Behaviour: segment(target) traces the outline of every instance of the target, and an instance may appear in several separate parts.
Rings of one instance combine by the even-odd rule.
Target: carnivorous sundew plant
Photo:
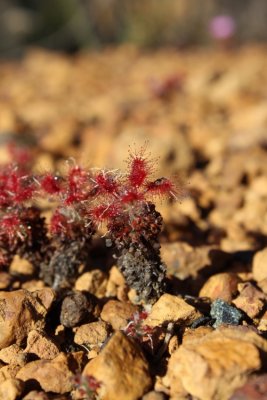
[[[154,199],[158,197],[170,197],[177,198],[180,188],[172,180],[165,178],[153,179],[155,160],[148,155],[144,147],[139,151],[129,151],[126,171],[97,169],[86,169],[74,164],[69,165],[67,173],[59,175],[55,173],[35,174],[25,171],[18,165],[3,165],[0,169],[0,239],[1,263],[8,266],[14,254],[18,254],[30,260],[39,270],[40,275],[46,283],[57,289],[71,286],[77,277],[79,266],[87,261],[92,238],[101,223],[106,227],[105,239],[107,246],[113,246],[117,252],[117,264],[129,287],[135,289],[139,299],[149,303],[156,301],[165,290],[166,267],[161,260],[159,238],[163,221],[161,215],[155,208]],[[49,223],[45,223],[40,211],[35,205],[39,198],[46,198],[56,204]]]

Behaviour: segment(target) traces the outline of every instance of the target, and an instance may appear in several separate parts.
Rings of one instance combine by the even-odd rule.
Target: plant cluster
[[[101,388],[101,383],[92,376],[90,375],[85,375],[77,374],[74,379],[74,385],[78,392],[80,398],[84,400],[95,400],[99,399],[99,396],[97,395],[97,391]]]
[[[141,343],[142,343],[147,339],[149,340],[152,351],[153,349],[153,344],[152,335],[154,331],[154,328],[144,324],[144,322],[148,316],[148,312],[144,311],[136,311],[132,316],[129,321],[127,325],[123,330],[127,336],[133,337]]]
[[[107,246],[113,246],[118,250],[117,263],[127,282],[145,302],[153,302],[165,291],[165,265],[161,262],[159,238],[163,221],[153,202],[155,197],[177,197],[177,186],[167,178],[152,179],[155,161],[148,156],[144,148],[139,152],[129,152],[128,167],[125,173],[117,170],[89,170],[76,165],[69,165],[67,173],[62,175],[49,173],[38,175],[23,170],[20,166],[5,165],[0,168],[0,244],[2,263],[8,263],[15,253],[31,260],[35,265],[40,266],[40,274],[46,283],[57,289],[71,285],[77,276],[79,266],[87,260],[92,237],[100,224],[105,224],[107,232],[105,236]],[[48,227],[38,208],[34,206],[36,199],[47,198],[55,202],[55,207]]]

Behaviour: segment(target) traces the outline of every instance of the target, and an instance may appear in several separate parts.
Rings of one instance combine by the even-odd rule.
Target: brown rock
[[[97,309],[96,298],[92,295],[88,294],[78,291],[73,291],[65,297],[62,303],[60,315],[60,323],[66,327],[73,327],[78,325],[84,322],[88,322],[94,320],[97,315]]]
[[[31,264],[28,260],[24,259],[17,255],[15,255],[10,265],[10,266],[9,270],[11,274],[16,275],[32,275],[34,271],[34,267],[32,263]]]
[[[21,395],[23,391],[24,387],[24,383],[22,381],[18,379],[10,378],[0,384],[0,399],[7,400],[14,400],[18,399]]]
[[[0,360],[1,360],[7,364],[11,364],[23,366],[27,361],[27,357],[24,353],[23,355],[23,350],[16,344],[14,344],[1,350],[0,351]]]
[[[47,392],[64,393],[68,392],[72,390],[72,379],[75,373],[79,371],[80,367],[78,363],[75,359],[71,353],[66,354],[60,353],[57,357],[52,360],[39,360],[30,362],[20,369],[16,376],[19,380],[20,379],[26,383],[29,381],[37,381],[43,390]]]
[[[36,330],[33,330],[29,332],[27,340],[27,346],[24,351],[26,353],[31,353],[37,355],[40,359],[44,359],[51,360],[58,356],[60,351],[58,347],[54,342],[53,340],[52,340],[43,333]]]
[[[87,291],[91,293],[100,298],[105,296],[107,282],[107,278],[106,274],[102,271],[98,269],[95,269],[85,273],[80,276],[76,281],[75,285],[75,289],[81,291]]]
[[[201,289],[199,295],[201,297],[207,297],[212,300],[221,299],[227,302],[231,301],[237,292],[237,284],[242,281],[236,274],[232,273],[221,273],[213,275],[209,278]]]
[[[249,282],[244,283],[239,283],[238,288],[240,294],[234,301],[233,299],[233,304],[238,308],[245,312],[252,319],[256,317],[262,311],[264,306],[266,302],[266,295],[255,287]]]
[[[137,400],[149,389],[152,383],[147,362],[144,357],[138,345],[132,340],[127,337],[121,332],[116,332],[98,356],[88,363],[83,371],[83,375],[87,374],[95,377],[101,384],[99,394],[102,400]]]
[[[104,306],[100,315],[102,320],[111,324],[111,325],[114,330],[118,330],[123,328],[127,325],[128,321],[134,313],[135,312],[137,311],[137,307],[133,305],[130,303],[125,303],[115,300],[109,300]]]
[[[102,321],[96,321],[98,322],[94,322],[82,325],[78,327],[75,333],[74,340],[74,342],[80,345],[101,345],[107,338],[109,334],[109,325],[106,323]]]
[[[267,278],[267,247],[262,250],[257,252],[254,257],[253,260],[252,271],[254,279],[259,282]]]
[[[176,352],[172,354],[169,362],[167,375],[164,381],[169,383],[171,395],[175,397],[176,389],[176,382],[180,380],[185,390],[191,395],[196,397],[201,400],[228,400],[235,389],[244,383],[250,373],[261,368],[261,359],[259,351],[255,345],[244,340],[230,338],[213,332],[199,339],[188,341],[180,346]],[[180,390],[179,384],[177,390]]]
[[[200,272],[211,273],[219,272],[220,270],[224,268],[229,258],[228,254],[222,251],[217,246],[210,246],[192,247],[186,243],[180,242],[176,242],[172,243],[162,244],[161,250],[162,260],[166,263],[168,274],[173,275],[177,278],[184,280],[190,277],[196,277]]]
[[[144,324],[153,327],[160,325],[167,324],[171,322],[183,325],[189,325],[195,320],[200,317],[200,313],[193,307],[180,298],[169,294],[163,294],[159,299],[152,307],[151,311],[149,315],[144,322]]]
[[[54,297],[54,292],[48,288],[32,293],[25,290],[19,290],[11,292],[0,292],[0,348],[4,348],[14,343],[21,344],[30,330],[43,327],[45,322],[43,317],[45,317]]]

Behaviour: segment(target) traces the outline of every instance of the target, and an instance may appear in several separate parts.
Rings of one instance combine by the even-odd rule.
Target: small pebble
[[[217,328],[219,326],[223,324],[232,325],[239,325],[243,317],[242,313],[237,309],[233,307],[226,302],[220,299],[216,299],[212,304],[210,313],[211,317],[215,319],[215,324],[214,322],[213,327]]]

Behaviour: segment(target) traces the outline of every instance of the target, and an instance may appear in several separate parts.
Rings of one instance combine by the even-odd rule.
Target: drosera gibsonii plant
[[[129,151],[129,157],[127,161],[127,169],[125,173],[100,173],[97,178],[98,187],[105,195],[99,205],[92,209],[93,218],[106,222],[107,229],[106,246],[114,246],[117,251],[117,264],[129,287],[135,289],[139,300],[145,303],[154,303],[164,292],[166,288],[166,267],[160,258],[160,246],[159,237],[162,229],[163,221],[161,214],[157,211],[153,199],[158,198],[170,197],[177,199],[182,192],[181,187],[173,181],[164,177],[155,179],[153,177],[156,161],[147,152],[145,146],[139,151]]]
[[[153,179],[156,161],[147,153],[146,146],[137,151],[129,150],[126,173],[119,170],[86,169],[70,162],[66,174],[47,173],[38,175],[23,171],[19,166],[7,165],[0,167],[0,260],[8,265],[14,255],[18,254],[29,259],[39,266],[41,278],[56,290],[72,287],[79,273],[79,266],[88,260],[92,238],[100,224],[104,223],[106,227],[105,239],[107,246],[115,248],[118,267],[124,276],[129,287],[135,289],[139,301],[146,303],[153,303],[164,293],[166,285],[166,268],[161,259],[159,238],[163,222],[161,214],[157,211],[154,202],[155,198],[170,197],[176,199],[182,194],[181,186],[173,181],[164,177]],[[55,206],[49,224],[45,223],[40,211],[34,204],[38,198],[46,198],[53,201]]]

